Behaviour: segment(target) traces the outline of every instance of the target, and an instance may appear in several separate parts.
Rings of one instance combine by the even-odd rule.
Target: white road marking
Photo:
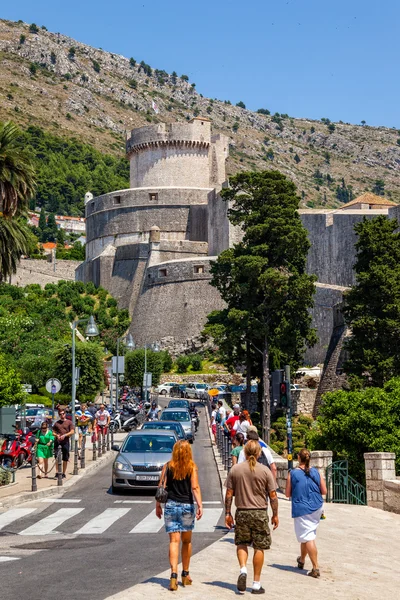
[[[114,501],[114,503],[119,504],[150,504],[154,502],[154,500],[116,500],[118,501]]]
[[[138,523],[129,533],[157,533],[163,528],[164,524],[164,519],[159,519],[156,515],[155,510],[154,510]]]
[[[53,531],[65,521],[75,516],[84,510],[84,508],[63,508],[65,509],[60,509],[51,515],[46,517],[19,533],[19,535],[45,535],[57,532]]]
[[[11,561],[20,560],[20,557],[1,556],[0,556],[0,563],[3,562],[7,562]]]
[[[6,512],[0,514],[0,530],[7,526],[14,521],[19,519],[30,514],[36,510],[35,508],[18,508],[16,509],[12,509]]]
[[[106,530],[116,521],[122,517],[126,514],[132,509],[129,508],[108,508],[99,515],[95,517],[85,524],[82,528],[74,533],[78,535],[83,534],[101,534]]]
[[[221,504],[221,502],[219,501],[203,501],[203,505],[206,504]]]
[[[62,499],[64,498],[58,499],[46,498],[41,500],[42,503],[77,503],[81,502],[81,499]]]
[[[214,532],[217,525],[220,517],[222,513],[222,508],[208,508],[204,509],[202,518],[198,521],[195,522],[195,526],[194,533],[199,533]]]

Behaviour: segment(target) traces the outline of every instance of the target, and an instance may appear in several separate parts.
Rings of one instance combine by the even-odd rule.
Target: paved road
[[[75,486],[61,498],[37,501],[0,513],[0,575],[2,600],[15,600],[25,588],[31,600],[53,600],[60,595],[79,600],[103,599],[150,577],[168,567],[168,538],[161,522],[154,516],[154,491],[136,492],[115,496],[110,493],[111,466],[107,465]],[[199,552],[221,537],[225,532],[222,526],[223,507],[215,465],[202,409],[200,429],[192,449],[199,468],[205,512],[194,533],[194,552]]]

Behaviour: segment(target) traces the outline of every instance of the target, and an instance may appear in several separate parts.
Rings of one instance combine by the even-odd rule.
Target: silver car
[[[146,489],[150,487],[157,488],[163,465],[171,459],[172,451],[174,445],[179,438],[174,431],[137,430],[128,434],[121,447],[114,445],[112,449],[119,452],[113,464],[112,471],[112,492],[117,494],[120,489]]]
[[[195,427],[191,417],[190,413],[187,409],[183,408],[167,408],[163,410],[159,420],[172,421],[179,421],[184,429],[187,440],[192,444],[194,440]]]

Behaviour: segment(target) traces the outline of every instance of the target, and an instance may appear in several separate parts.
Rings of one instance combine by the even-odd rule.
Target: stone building
[[[127,308],[132,316],[131,332],[139,345],[156,341],[176,354],[198,348],[200,334],[209,312],[222,307],[222,302],[216,289],[210,286],[210,263],[218,254],[241,238],[241,230],[231,225],[227,217],[227,203],[221,199],[219,192],[226,183],[225,164],[229,148],[228,137],[212,134],[210,121],[206,118],[197,117],[188,123],[158,124],[133,130],[127,140],[127,151],[130,162],[130,189],[116,191],[93,199],[89,194],[86,205],[86,261],[76,270],[76,279],[91,281],[106,288],[118,299],[120,307]],[[345,333],[343,322],[338,319],[344,291],[354,283],[355,240],[354,225],[364,218],[381,214],[397,216],[398,206],[370,193],[336,210],[300,210],[301,219],[308,232],[311,244],[308,260],[307,271],[318,276],[313,317],[319,336],[319,343],[306,353],[305,364],[316,364],[337,355]]]

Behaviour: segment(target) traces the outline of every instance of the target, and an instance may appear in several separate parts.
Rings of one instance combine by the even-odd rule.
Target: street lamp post
[[[83,319],[77,320],[72,323],[72,412],[72,424],[75,431],[75,413],[76,391],[76,382],[77,378],[76,375],[75,358],[76,336],[76,331],[78,324],[88,321],[85,331],[85,337],[95,337],[99,335],[99,331],[92,315],[89,319]],[[73,442],[75,438],[75,433],[72,440]]]
[[[124,342],[127,349],[132,351],[135,347],[135,343],[131,334],[130,333],[124,336],[117,338],[117,343],[116,366],[116,382],[115,405],[116,411],[118,408],[119,380],[119,345],[120,341]],[[110,376],[113,376],[112,372]]]

